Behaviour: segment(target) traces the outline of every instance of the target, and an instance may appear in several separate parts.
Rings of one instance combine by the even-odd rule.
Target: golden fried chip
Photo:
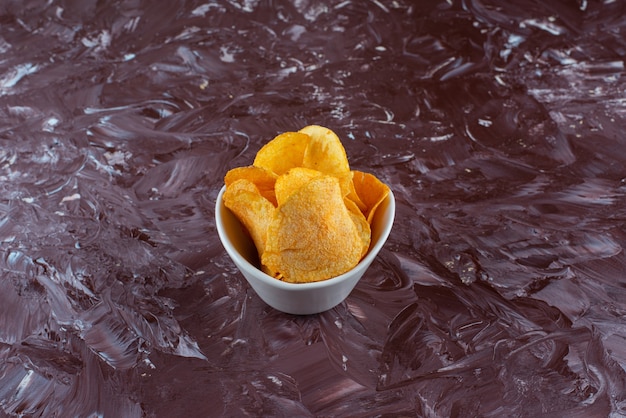
[[[374,214],[379,205],[383,202],[389,192],[389,187],[372,174],[362,172],[354,170],[353,183],[357,194],[366,207],[364,214],[369,224],[371,224]]]
[[[291,195],[314,178],[324,175],[320,172],[315,170],[302,167],[296,167],[291,169],[284,174],[278,177],[275,186],[275,190],[276,200],[279,205],[283,204]]]
[[[285,172],[294,167],[299,167],[303,165],[303,160],[305,152],[310,140],[309,136],[303,133],[297,132],[286,132],[277,136],[272,140],[263,146],[257,153],[253,165],[270,171],[278,175],[284,174]]]
[[[223,199],[225,206],[233,212],[250,234],[260,256],[262,255],[265,249],[268,226],[274,217],[276,209],[272,203],[261,195],[254,183],[246,179],[238,179],[229,184],[224,192]]]
[[[344,148],[340,140],[334,132],[327,128],[316,125],[311,125],[304,128],[298,132],[306,134],[311,138],[305,150],[303,157],[302,166],[308,168],[323,172],[323,173],[333,175],[338,177],[350,171],[348,159]]]
[[[246,179],[252,182],[258,189],[261,195],[270,201],[275,207],[277,204],[274,188],[277,177],[274,173],[263,168],[254,166],[247,166],[243,167],[239,167],[229,170],[225,176],[224,181],[227,187],[235,181],[241,179]]]
[[[339,177],[341,188],[344,196],[354,203],[363,213],[367,210],[367,206],[365,204],[358,195],[356,191],[353,179],[353,174],[355,174],[351,171],[345,174],[344,174]]]
[[[344,203],[349,212],[352,219],[359,232],[361,239],[361,258],[366,254],[369,249],[370,244],[371,240],[371,227],[364,215],[360,209],[355,202],[347,198],[344,198]]]
[[[265,251],[261,257],[261,261],[269,270],[281,275],[284,280],[298,283],[320,281],[345,273],[361,261],[363,242],[359,229],[355,224],[349,211],[344,204],[338,178],[324,175],[313,179],[293,193],[286,202],[279,206],[272,221],[268,227]]]
[[[350,170],[346,152],[337,135],[329,129],[311,124],[297,132],[287,132],[279,135],[262,147],[251,166],[230,170],[225,177],[226,188],[223,201],[249,232],[258,251],[262,271],[281,280],[296,283],[314,282],[331,278],[346,272],[356,266],[369,249],[371,238],[371,223],[377,209],[389,193],[389,188],[373,175]]]

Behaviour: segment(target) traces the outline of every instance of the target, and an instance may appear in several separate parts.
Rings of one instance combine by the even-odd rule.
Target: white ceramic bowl
[[[351,292],[381,249],[390,234],[395,215],[395,200],[392,191],[376,211],[372,224],[372,232],[370,249],[361,262],[348,272],[327,280],[309,283],[289,283],[278,280],[262,272],[259,268],[257,251],[247,232],[234,215],[223,203],[223,195],[226,187],[222,187],[217,198],[215,214],[217,230],[221,241],[228,254],[251,286],[263,301],[275,309],[286,313],[302,315],[319,313],[330,309],[341,303]]]

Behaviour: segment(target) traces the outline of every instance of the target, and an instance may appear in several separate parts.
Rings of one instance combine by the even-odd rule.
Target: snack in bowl
[[[288,132],[278,135],[259,150],[251,166],[234,168],[226,174],[223,202],[247,230],[257,250],[262,271],[279,280],[292,283],[308,283],[326,280],[348,272],[360,262],[369,250],[371,239],[371,223],[377,209],[390,193],[390,189],[372,174],[351,170],[345,150],[336,134],[327,128],[311,124],[297,132]]]

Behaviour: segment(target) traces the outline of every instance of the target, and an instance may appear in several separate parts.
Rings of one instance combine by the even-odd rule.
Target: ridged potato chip
[[[297,132],[284,132],[263,146],[256,155],[252,166],[234,168],[225,175],[226,191],[223,196],[225,205],[231,210],[249,232],[258,251],[262,271],[278,279],[295,283],[313,282],[328,279],[349,271],[367,254],[371,239],[371,223],[376,210],[389,192],[389,188],[373,175],[350,169],[345,149],[334,131],[317,125],[310,125]]]

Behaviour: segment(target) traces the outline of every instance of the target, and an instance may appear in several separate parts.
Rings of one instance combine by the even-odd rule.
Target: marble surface
[[[0,417],[210,417],[215,416],[626,417],[626,103],[625,98],[626,3],[621,1],[527,0],[370,1],[254,0],[149,2],[140,0],[5,0],[0,7]],[[250,164],[258,148],[277,134],[312,124],[331,127],[343,140],[353,168],[374,173],[392,188],[397,200],[396,224],[387,244],[345,303],[319,315],[293,316],[277,312],[260,301],[225,254],[215,231],[214,203],[228,168]]]

